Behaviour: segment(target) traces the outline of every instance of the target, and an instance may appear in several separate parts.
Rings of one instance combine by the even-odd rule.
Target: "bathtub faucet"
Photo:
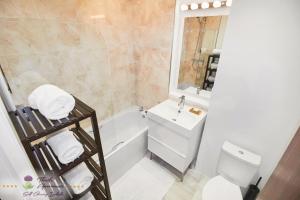
[[[139,110],[140,112],[144,111],[144,107],[143,106],[139,106]]]
[[[199,95],[201,90],[201,87],[197,87],[197,89],[196,94]]]
[[[178,113],[181,113],[182,109],[183,110],[185,103],[185,96],[183,95],[179,98],[180,100],[179,104],[178,102],[179,110],[178,108]]]
[[[139,106],[139,111],[142,115],[143,118],[146,118],[147,116],[148,111],[144,109],[144,107],[143,106]]]

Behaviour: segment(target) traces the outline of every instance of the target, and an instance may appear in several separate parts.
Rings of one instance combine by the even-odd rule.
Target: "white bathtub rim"
[[[98,126],[100,133],[101,131],[101,127],[106,124],[113,120],[122,116],[123,115],[124,115],[129,112],[140,112],[139,110],[140,106],[134,105],[115,114],[98,122]],[[85,131],[90,134],[92,135],[94,135],[90,133],[94,130],[93,129],[92,126],[88,126],[90,127],[85,128]]]
[[[107,123],[108,123],[113,120],[120,117],[125,114],[129,112],[140,112],[139,109],[140,107],[136,105],[135,105],[133,106],[132,106],[117,113],[109,117],[104,119],[105,120],[101,120],[98,124],[99,128]]]

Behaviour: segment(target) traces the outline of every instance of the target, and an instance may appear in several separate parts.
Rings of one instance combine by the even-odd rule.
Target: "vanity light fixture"
[[[209,7],[209,3],[207,2],[202,2],[201,4],[201,8],[204,9],[210,8]]]
[[[188,5],[186,4],[182,4],[181,7],[182,12],[183,11],[187,11],[188,9]]]
[[[226,2],[226,6],[229,7],[231,7],[232,3],[232,0],[227,0]]]
[[[205,1],[201,3],[200,9],[207,9],[211,7],[215,8],[226,7],[231,7],[232,5],[232,1],[234,0],[215,0],[212,2]],[[191,3],[190,5],[186,4],[181,4],[180,8],[181,10],[182,11],[195,10],[199,9],[199,4],[197,3]]]
[[[198,4],[196,3],[191,3],[190,8],[192,9],[190,10],[194,10],[198,9]]]
[[[218,8],[222,6],[222,5],[221,1],[217,0],[216,0],[213,2],[213,6],[214,8]]]

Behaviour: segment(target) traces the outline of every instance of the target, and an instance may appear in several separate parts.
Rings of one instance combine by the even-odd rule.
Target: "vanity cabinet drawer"
[[[184,172],[186,168],[186,156],[177,151],[168,145],[151,136],[152,135],[148,135],[148,149],[153,153],[158,156],[171,165],[181,172]]]
[[[158,124],[150,120],[149,124],[150,126],[148,131],[148,135],[165,144],[180,154],[185,155],[187,155],[189,151],[189,138],[183,136],[182,134],[174,132],[174,131],[166,127],[158,125]]]

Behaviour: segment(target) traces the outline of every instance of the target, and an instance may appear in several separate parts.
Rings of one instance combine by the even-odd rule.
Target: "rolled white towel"
[[[80,156],[84,151],[82,144],[77,140],[71,131],[64,131],[53,136],[48,139],[47,140],[48,145],[49,144],[53,151],[57,156],[60,162],[64,164],[70,163]]]
[[[210,82],[214,82],[215,78],[216,77],[210,76],[207,78]]]
[[[216,63],[211,63],[210,67],[212,68],[210,69],[217,69],[218,68],[218,64]]]
[[[64,178],[71,187],[73,191],[75,194],[79,194],[87,189],[91,184],[94,178],[93,174],[92,174],[84,163],[81,163],[81,164],[77,166],[63,175]]]
[[[222,50],[220,49],[213,49],[212,52],[214,54],[221,54]]]
[[[29,95],[28,100],[29,104],[32,108],[37,109],[46,117],[49,119],[55,120],[64,118],[68,116],[75,106],[75,100],[73,96],[61,89],[53,85],[49,84],[44,84],[46,85],[42,85],[37,88]]]
[[[82,197],[81,196],[80,200],[95,200],[94,196],[89,192],[87,193]]]

